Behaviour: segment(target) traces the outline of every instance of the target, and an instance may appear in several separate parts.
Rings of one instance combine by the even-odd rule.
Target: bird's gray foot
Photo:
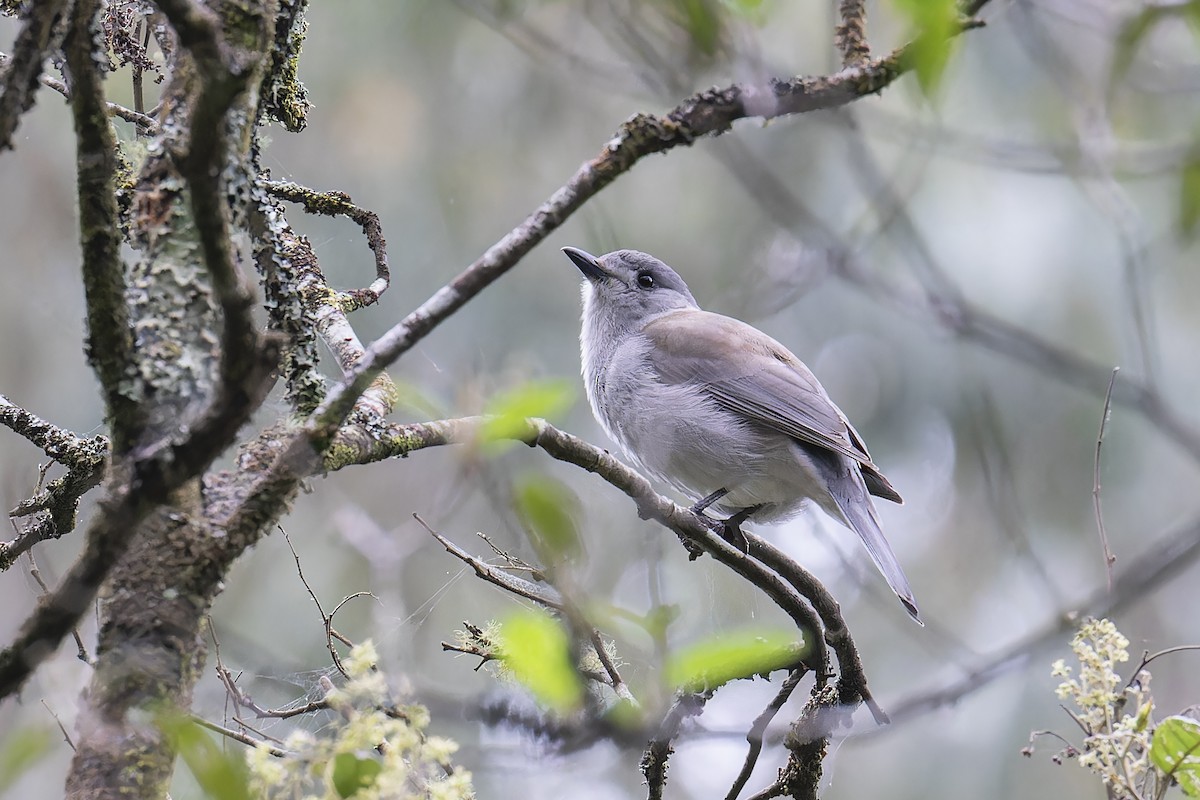
[[[725,488],[720,488],[705,497],[693,505],[689,510],[698,515],[703,515],[708,508],[727,494],[729,490]]]
[[[721,523],[722,528],[721,536],[744,554],[748,553],[748,543],[740,527],[741,523],[762,508],[761,504],[739,510]]]

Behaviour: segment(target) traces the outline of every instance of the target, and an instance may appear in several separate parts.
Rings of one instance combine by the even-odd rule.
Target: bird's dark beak
[[[610,273],[602,267],[598,259],[585,251],[572,247],[563,247],[562,250],[581,272],[587,278],[592,281],[610,277]]]

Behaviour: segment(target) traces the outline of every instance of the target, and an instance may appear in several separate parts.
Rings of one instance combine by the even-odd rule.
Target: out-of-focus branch
[[[42,0],[38,2],[25,4],[23,23],[14,43],[13,54],[7,69],[0,73],[0,152],[11,147],[11,139],[20,121],[21,116],[33,105],[36,87],[56,28],[67,4],[67,0]]]
[[[1200,519],[1196,519],[1149,545],[1145,553],[1125,562],[1125,569],[1118,569],[1111,590],[1102,587],[1073,609],[1056,614],[1052,621],[1027,635],[1012,645],[989,656],[962,678],[947,685],[912,695],[892,705],[891,717],[894,723],[906,722],[955,703],[987,685],[1038,652],[1060,643],[1065,635],[1076,628],[1080,619],[1087,617],[1109,617],[1144,597],[1152,589],[1160,588],[1200,558]]]
[[[159,124],[155,119],[145,114],[107,100],[104,105],[110,117],[118,117],[139,127],[139,129],[148,134],[155,134],[159,132]],[[38,76],[38,81],[43,85],[53,90],[69,100],[70,94],[68,87],[64,82],[46,74]],[[13,60],[7,55],[0,52],[0,71],[8,66]]]
[[[1077,354],[1001,318],[966,299],[942,269],[935,270],[942,290],[926,284],[915,290],[864,268],[848,243],[820,221],[776,176],[772,170],[741,148],[725,148],[718,154],[734,178],[743,184],[763,209],[783,230],[808,236],[815,244],[827,250],[836,276],[874,299],[920,321],[936,323],[962,339],[998,353],[1061,382],[1103,398],[1112,368]],[[1134,377],[1127,377],[1115,384],[1112,402],[1133,409],[1190,456],[1200,462],[1200,431],[1183,419],[1156,390]],[[797,220],[802,221],[804,231],[798,230]]]
[[[671,744],[678,736],[686,719],[700,715],[712,692],[697,693],[680,690],[676,695],[657,730],[644,751],[640,766],[648,788],[648,800],[662,800],[666,784],[668,759],[673,751]]]
[[[868,60],[870,56],[870,50],[866,35],[866,9],[865,0],[840,0],[839,7],[840,18],[835,35],[835,44],[842,54],[844,67],[850,67]]]
[[[629,119],[596,157],[586,163],[520,225],[486,251],[477,261],[373,343],[343,383],[334,388],[306,424],[305,434],[319,452],[324,452],[359,396],[383,370],[438,325],[509,269],[583,204],[646,156],[693,143],[699,137],[726,133],[737,120],[754,117],[766,120],[809,111],[841,107],[859,98],[879,92],[911,68],[911,45],[899,48],[887,56],[850,67],[833,75],[775,80],[762,84],[736,84],[695,93],[663,116],[638,114]]]

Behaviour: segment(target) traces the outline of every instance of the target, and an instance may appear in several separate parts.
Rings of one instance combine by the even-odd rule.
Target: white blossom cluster
[[[338,713],[332,726],[318,736],[303,730],[291,733],[282,746],[293,756],[278,758],[265,743],[248,752],[252,796],[266,800],[339,800],[350,795],[357,800],[469,800],[474,797],[471,773],[450,764],[458,744],[448,739],[424,734],[429,722],[428,709],[419,705],[402,706],[402,714],[385,714],[389,692],[385,675],[376,668],[377,654],[371,641],[355,646],[341,664],[349,676],[344,686],[329,691],[325,698]]]
[[[1073,704],[1077,710],[1067,709],[1086,735],[1077,762],[1099,775],[1111,798],[1136,800],[1155,796],[1160,776],[1150,759],[1153,701],[1149,691],[1150,673],[1143,669],[1127,684],[1116,671],[1117,665],[1129,661],[1127,640],[1108,619],[1087,619],[1073,639],[1071,646],[1079,665],[1077,674],[1061,659],[1054,662],[1051,675],[1063,678],[1056,691],[1058,698]]]

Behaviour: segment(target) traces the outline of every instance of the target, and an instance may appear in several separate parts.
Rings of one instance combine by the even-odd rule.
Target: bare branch
[[[40,702],[46,710],[54,719],[56,724],[63,736],[64,740],[73,751],[76,749],[75,743],[59,717],[49,706],[43,698]]]
[[[1074,609],[1057,613],[1052,621],[1009,646],[990,655],[977,667],[958,680],[936,689],[917,693],[892,705],[891,719],[898,724],[955,703],[1006,673],[1030,656],[1060,642],[1063,635],[1075,628],[1079,619],[1089,616],[1108,617],[1144,598],[1149,590],[1161,587],[1200,558],[1200,517],[1151,544],[1145,553],[1125,562],[1125,570],[1118,570],[1111,591],[1106,588],[1098,590]]]
[[[50,595],[50,589],[42,577],[32,553],[30,552],[26,554],[29,562],[29,574],[39,586],[42,596]],[[77,627],[70,630],[77,647],[77,659],[92,667],[94,663],[88,652]]]
[[[231,729],[209,721],[192,714],[189,719],[198,725],[230,739],[252,747],[265,747],[272,756],[279,758],[295,757],[295,754],[278,747],[268,744],[264,741],[250,736],[242,732]]]
[[[1200,651],[1200,645],[1181,645],[1163,649],[1152,654],[1148,651],[1145,651],[1137,667],[1132,671],[1131,676],[1125,687],[1127,689],[1131,688],[1138,679],[1139,674],[1151,663],[1157,659],[1164,656],[1181,652]]]
[[[467,552],[437,532],[418,514],[412,514],[418,523],[423,527],[451,554],[473,568],[478,577],[511,593],[559,611],[563,610],[563,598],[554,588],[534,583],[525,579],[508,573],[490,565]]]
[[[698,693],[679,691],[654,735],[644,751],[640,766],[648,787],[648,800],[662,800],[666,783],[668,760],[673,750],[670,743],[678,736],[684,722],[689,718],[699,715],[712,692]]]
[[[1103,553],[1108,587],[1111,592],[1113,581],[1113,566],[1116,561],[1116,556],[1111,552],[1104,522],[1102,509],[1100,476],[1101,466],[1101,451],[1108,419],[1110,415],[1113,388],[1119,371],[1119,367],[1114,367],[1105,396],[1101,419],[1096,444],[1093,471],[1093,485],[1092,494],[1095,519]]]

